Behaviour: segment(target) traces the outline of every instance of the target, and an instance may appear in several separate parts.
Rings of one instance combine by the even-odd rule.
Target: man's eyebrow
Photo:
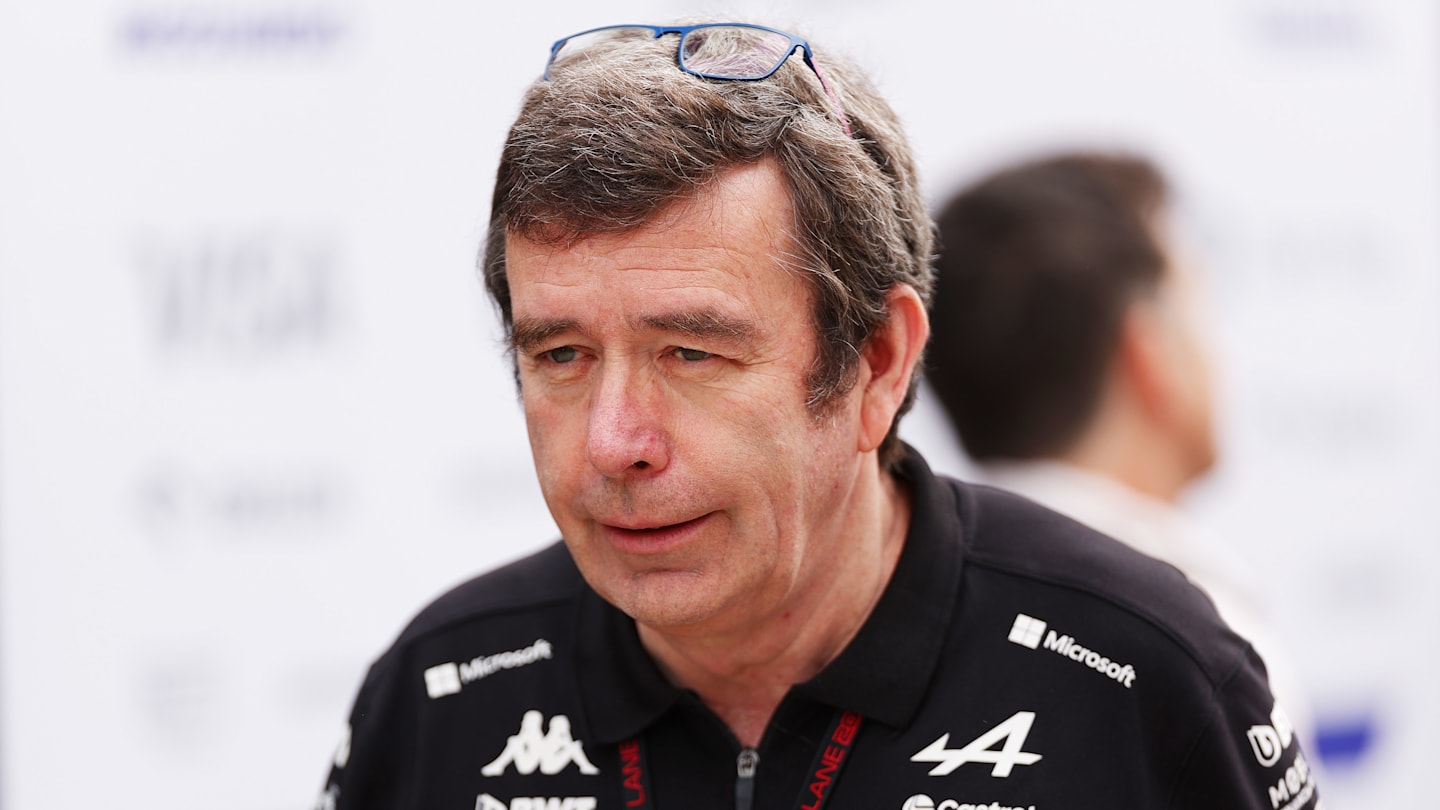
[[[711,310],[689,310],[639,317],[639,324],[651,329],[711,340],[721,340],[731,343],[745,342],[753,339],[758,330],[752,322]],[[519,318],[514,323],[509,340],[511,350],[518,353],[527,353],[563,333],[581,331],[577,320],[566,318]]]
[[[556,319],[520,318],[515,321],[511,331],[510,342],[512,352],[525,353],[561,334],[578,328],[578,323],[572,319]]]
[[[674,332],[693,337],[731,342],[743,342],[753,339],[757,331],[752,322],[711,310],[688,310],[678,312],[644,316],[641,321],[645,326],[667,332]]]

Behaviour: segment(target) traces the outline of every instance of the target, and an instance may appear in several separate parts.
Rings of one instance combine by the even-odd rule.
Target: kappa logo
[[[1040,754],[1024,751],[1023,748],[1036,716],[1034,712],[1020,711],[959,749],[947,749],[950,736],[947,732],[910,758],[912,762],[937,763],[929,772],[929,776],[946,776],[967,763],[986,763],[992,765],[991,776],[1003,778],[1008,777],[1016,765],[1032,765],[1043,758]],[[998,751],[993,747],[1002,741],[1003,745]]]
[[[546,639],[540,638],[527,647],[511,651],[477,657],[468,662],[457,663],[449,662],[430,667],[423,672],[428,696],[433,699],[459,693],[464,685],[485,678],[498,671],[517,668],[553,658],[553,647]]]
[[[1257,760],[1262,766],[1268,768],[1277,764],[1286,749],[1291,745],[1294,735],[1293,725],[1283,709],[1277,702],[1272,711],[1269,725],[1255,725],[1248,730],[1247,736]]]
[[[486,793],[482,793],[476,799],[475,810],[597,810],[597,798],[588,796],[582,797],[515,797],[508,804]]]
[[[505,748],[498,757],[480,769],[485,776],[500,776],[512,763],[519,774],[528,775],[538,772],[547,775],[558,774],[571,764],[576,765],[582,774],[595,775],[600,771],[587,759],[581,743],[572,738],[570,721],[566,715],[553,715],[546,730],[543,716],[540,711],[531,710],[524,713],[519,732],[509,737]]]

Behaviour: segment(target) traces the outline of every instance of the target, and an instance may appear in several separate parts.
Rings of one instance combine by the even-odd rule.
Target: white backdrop
[[[456,581],[548,542],[554,532],[539,497],[493,315],[473,272],[502,134],[553,38],[600,23],[660,21],[712,9],[799,27],[825,49],[846,51],[870,68],[911,129],[932,200],[1001,160],[1063,146],[1127,146],[1152,153],[1175,174],[1210,272],[1215,340],[1223,375],[1224,463],[1193,505],[1208,529],[1264,583],[1333,742],[1328,787],[1332,807],[1434,806],[1428,768],[1440,750],[1440,698],[1428,684],[1440,659],[1440,597],[1427,579],[1440,560],[1434,501],[1440,474],[1440,16],[1426,0],[1112,0],[932,3],[913,0],[706,5],[686,2],[524,3],[329,1],[0,0],[0,808],[301,808],[312,802],[362,670],[421,603]],[[904,431],[944,469],[965,470],[932,409],[922,407]]]

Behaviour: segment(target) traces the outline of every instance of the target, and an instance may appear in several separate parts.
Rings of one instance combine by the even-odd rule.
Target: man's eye
[[[578,352],[574,347],[568,346],[562,346],[548,351],[544,353],[545,357],[552,362],[562,364],[571,362],[578,356]]]
[[[691,362],[696,362],[704,360],[710,357],[710,353],[699,350],[680,347],[676,349],[676,354],[683,360]]]

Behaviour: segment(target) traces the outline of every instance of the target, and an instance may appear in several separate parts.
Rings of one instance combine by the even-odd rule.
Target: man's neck
[[[1090,473],[1112,480],[1134,491],[1163,502],[1174,503],[1192,476],[1187,469],[1176,441],[1129,398],[1116,394],[1105,401],[1085,432],[1058,460]]]
[[[696,692],[705,704],[726,723],[743,746],[757,746],[771,716],[792,685],[810,680],[845,649],[878,603],[899,559],[910,520],[910,497],[889,474],[880,473],[870,507],[851,525],[856,531],[847,532],[853,542],[830,569],[804,587],[798,588],[793,598],[758,622],[710,633],[707,628],[654,628],[639,624],[640,640],[672,682]]]

